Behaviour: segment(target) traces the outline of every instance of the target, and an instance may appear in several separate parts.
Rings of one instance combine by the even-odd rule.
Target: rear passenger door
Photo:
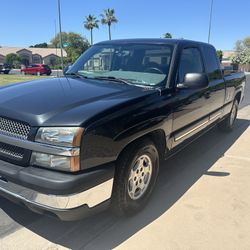
[[[214,47],[213,47],[209,45],[203,45],[202,47],[204,58],[205,65],[208,76],[209,82],[209,86],[207,92],[207,103],[209,108],[210,114],[210,121],[214,121],[220,117],[224,103],[225,95],[225,82],[220,67],[220,63]]]

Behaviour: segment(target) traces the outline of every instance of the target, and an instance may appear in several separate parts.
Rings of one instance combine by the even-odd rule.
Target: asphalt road
[[[249,127],[250,121],[250,76],[249,74],[245,95],[234,131],[229,134],[221,133],[215,128],[163,164],[155,191],[147,207],[139,214],[131,218],[116,218],[108,210],[102,213],[77,222],[64,222],[36,214],[0,197],[0,249],[61,249],[65,248],[78,249],[136,249],[250,249],[250,162],[249,149],[250,131]]]

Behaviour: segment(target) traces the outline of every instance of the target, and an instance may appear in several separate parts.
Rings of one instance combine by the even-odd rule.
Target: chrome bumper
[[[77,209],[78,208],[84,207],[88,209],[96,207],[99,204],[103,203],[108,200],[111,196],[113,183],[113,178],[98,185],[83,192],[65,196],[44,194],[11,182],[7,181],[0,177],[0,192],[7,198],[11,200],[15,200],[19,203],[23,203],[25,205],[39,208],[39,210],[46,210],[53,213],[57,214],[61,212],[65,214],[65,212]],[[59,216],[62,220],[61,216]]]

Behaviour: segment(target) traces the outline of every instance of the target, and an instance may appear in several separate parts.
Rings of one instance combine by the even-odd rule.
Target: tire
[[[119,158],[116,165],[116,169],[114,181],[113,190],[111,201],[112,209],[116,215],[132,215],[136,213],[142,209],[146,204],[154,188],[158,174],[159,170],[159,155],[157,149],[152,141],[145,139],[134,143],[129,146],[122,154]]]
[[[228,132],[232,131],[235,123],[236,117],[237,119],[238,108],[239,104],[237,99],[235,99],[230,113],[229,114],[220,124],[219,122],[219,128],[221,131]]]

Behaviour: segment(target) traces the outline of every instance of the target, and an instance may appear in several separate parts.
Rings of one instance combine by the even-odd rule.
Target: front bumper
[[[30,167],[22,167],[0,160],[0,195],[14,202],[29,208],[33,211],[41,214],[45,214],[60,218],[62,220],[74,220],[82,218],[104,209],[109,205],[109,201],[112,193],[114,168],[112,165],[101,167],[97,169],[77,174],[62,173],[49,170]]]
[[[100,211],[108,207],[109,203],[109,199],[111,196],[112,189],[113,179],[111,179],[90,189],[80,193],[69,195],[62,196],[60,195],[47,195],[8,181],[4,178],[0,178],[0,194],[4,197],[14,202],[29,208],[31,210],[38,213],[60,218],[62,220],[74,220],[83,218],[92,214]]]

